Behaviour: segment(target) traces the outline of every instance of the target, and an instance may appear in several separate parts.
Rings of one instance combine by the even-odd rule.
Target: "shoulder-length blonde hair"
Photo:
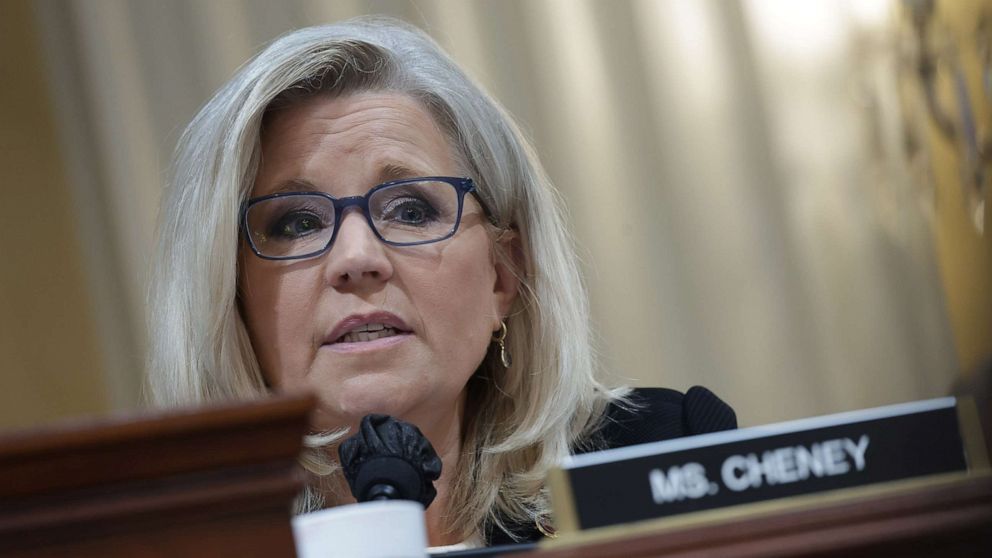
[[[495,526],[548,519],[544,473],[595,427],[607,404],[619,394],[604,388],[596,378],[587,299],[557,194],[528,142],[502,107],[470,80],[428,36],[413,27],[391,19],[363,18],[338,24],[303,29],[282,36],[244,66],[200,111],[181,137],[162,206],[156,263],[150,294],[150,328],[149,385],[152,401],[163,406],[257,397],[268,392],[238,308],[239,209],[252,187],[260,156],[260,133],[266,111],[314,95],[340,95],[363,91],[391,91],[410,95],[424,104],[454,144],[497,228],[514,230],[519,239],[519,253],[498,255],[513,267],[521,282],[521,293],[507,321],[507,345],[515,364],[505,370],[490,353],[469,382],[462,451],[447,510],[452,532],[463,536]],[[312,457],[328,450],[311,440],[310,472],[331,475],[332,469],[317,467]]]

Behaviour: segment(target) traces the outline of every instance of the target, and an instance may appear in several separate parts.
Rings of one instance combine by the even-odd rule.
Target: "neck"
[[[429,546],[437,546],[455,544],[462,541],[457,536],[450,533],[448,515],[450,504],[451,488],[454,483],[455,476],[461,452],[461,425],[460,420],[453,420],[448,426],[446,431],[429,433],[425,432],[442,461],[443,465],[441,477],[434,483],[438,493],[433,503],[425,512],[425,520],[427,529]]]

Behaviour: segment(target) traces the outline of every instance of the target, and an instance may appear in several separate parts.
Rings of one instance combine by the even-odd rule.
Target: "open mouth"
[[[359,326],[349,331],[334,341],[337,343],[356,343],[372,341],[378,339],[399,335],[407,332],[383,324],[375,323],[370,323]]]

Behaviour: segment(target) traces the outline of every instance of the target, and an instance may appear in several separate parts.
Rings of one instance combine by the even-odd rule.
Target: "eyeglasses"
[[[336,237],[346,209],[353,206],[361,208],[370,228],[381,241],[389,245],[400,246],[421,245],[440,241],[454,236],[461,219],[465,194],[476,190],[472,178],[438,177],[421,177],[392,181],[375,186],[363,196],[336,198],[321,192],[300,192],[280,193],[249,199],[242,208],[241,224],[253,252],[261,258],[275,260],[314,258],[330,249]]]

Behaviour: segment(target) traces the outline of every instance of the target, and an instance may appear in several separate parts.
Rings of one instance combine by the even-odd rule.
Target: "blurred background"
[[[992,171],[992,3],[988,0],[642,0],[620,1],[554,0],[242,0],[0,0],[0,372],[0,428],[22,427],[67,417],[129,410],[141,406],[145,298],[159,198],[172,149],[185,124],[237,67],[274,38],[291,29],[371,13],[392,15],[423,27],[514,114],[534,141],[569,208],[591,294],[601,360],[615,381],[678,388],[704,384],[733,404],[743,426],[944,395],[961,385],[975,382],[992,357],[992,234],[988,217]]]

